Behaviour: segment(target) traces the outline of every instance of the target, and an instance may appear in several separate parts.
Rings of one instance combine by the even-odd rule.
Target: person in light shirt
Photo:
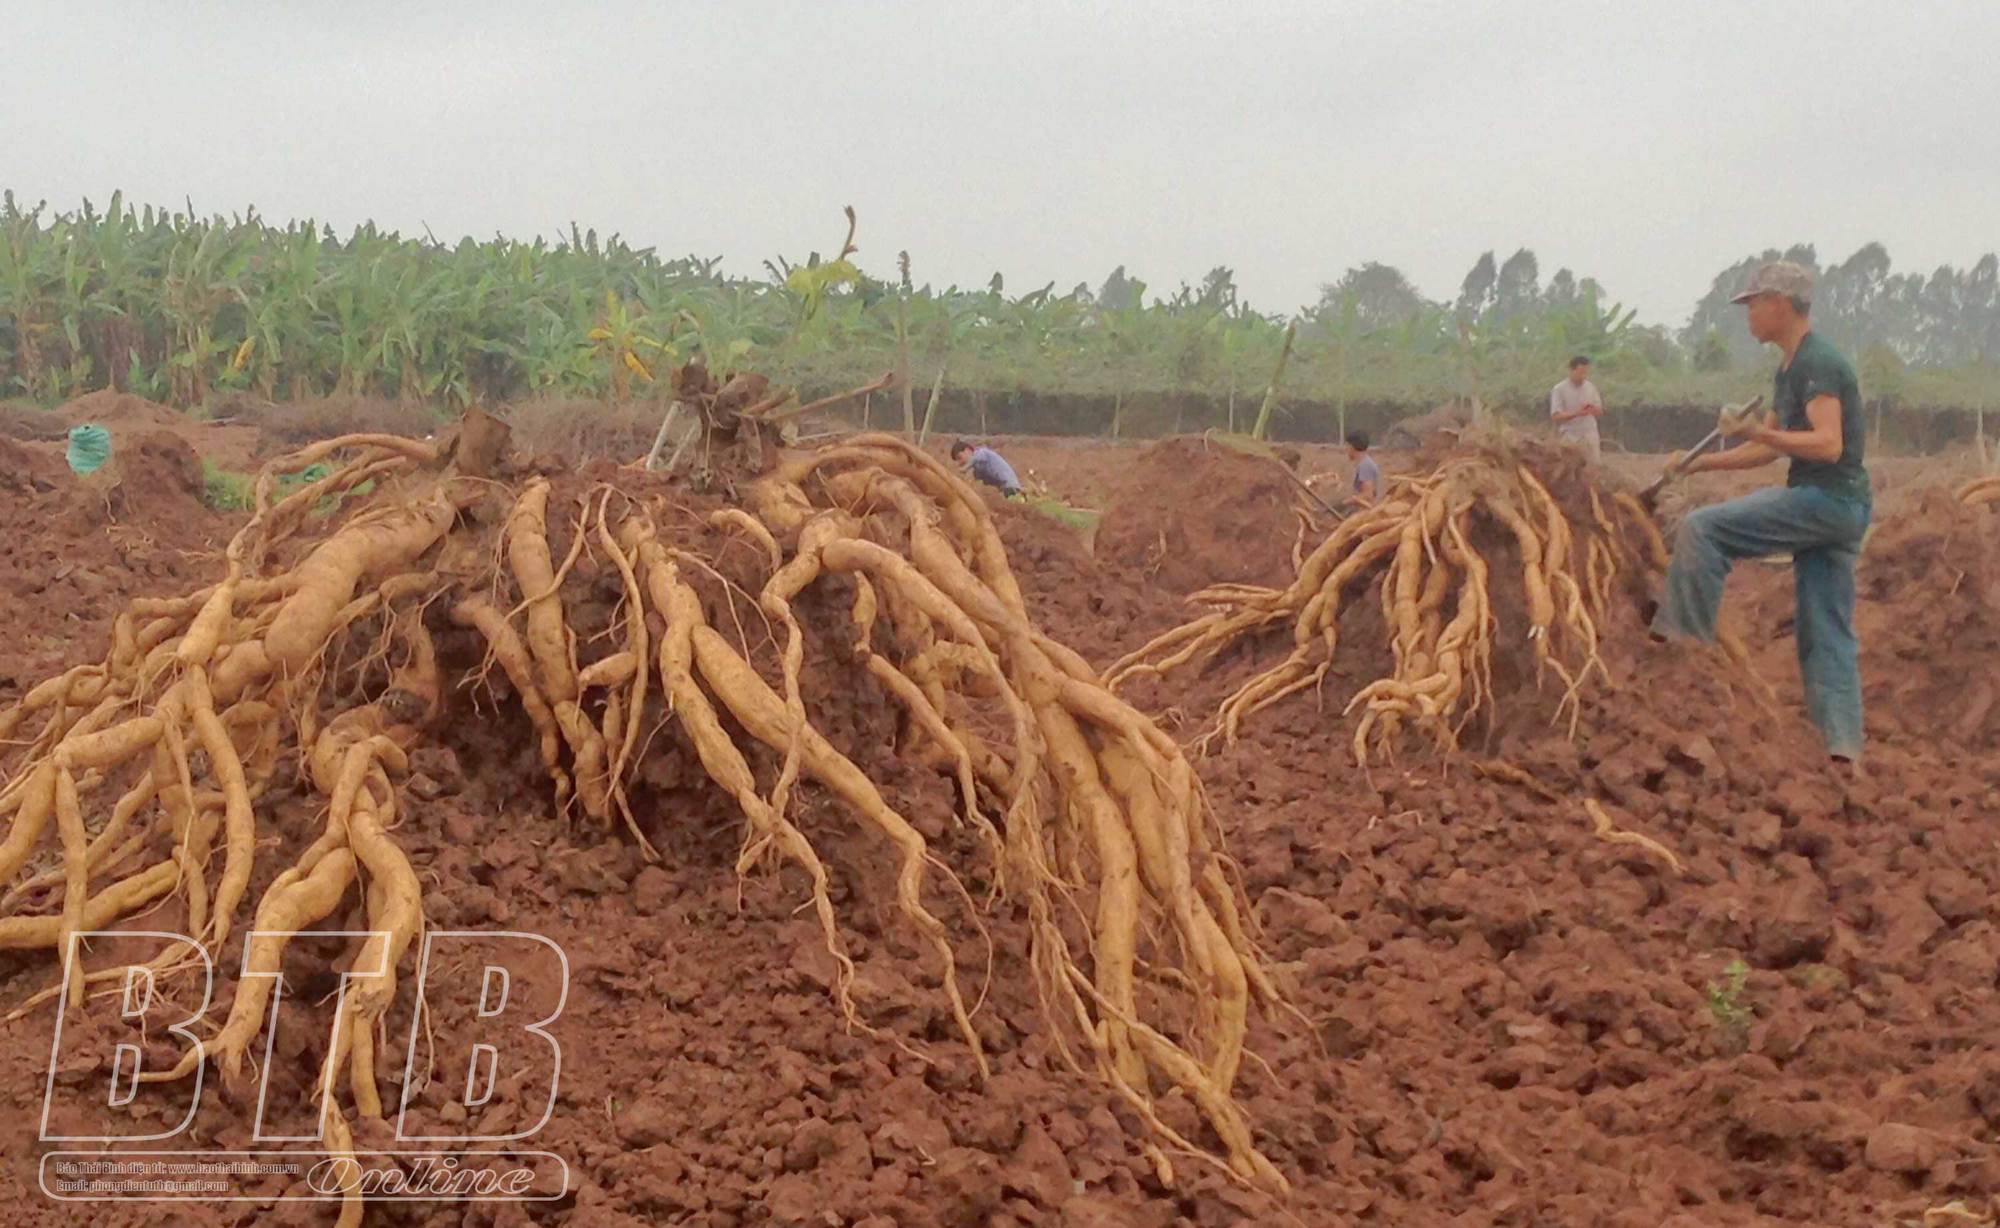
[[[1560,439],[1584,452],[1593,463],[1601,458],[1599,419],[1603,412],[1603,399],[1590,377],[1591,361],[1587,356],[1579,355],[1570,359],[1568,377],[1555,385],[1550,395],[1550,419]]]

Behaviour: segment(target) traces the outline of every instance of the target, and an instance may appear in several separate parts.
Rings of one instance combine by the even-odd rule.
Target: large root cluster
[[[255,902],[251,972],[277,971],[286,933],[357,909],[373,936],[352,952],[349,979],[318,1080],[333,1151],[351,1150],[351,1119],[384,1114],[374,1055],[404,955],[423,926],[423,887],[395,837],[409,755],[427,738],[449,687],[481,680],[443,677],[435,636],[477,634],[528,720],[558,809],[645,845],[631,790],[643,758],[669,724],[746,820],[740,870],[771,862],[798,868],[838,969],[839,1008],[861,1023],[825,863],[792,815],[791,797],[806,779],[838,798],[893,862],[897,910],[929,948],[965,1046],[986,1066],[939,899],[974,907],[949,864],[860,767],[817,731],[800,682],[810,663],[798,602],[845,602],[856,660],[905,713],[912,740],[955,782],[961,813],[1006,900],[1028,920],[1035,985],[1067,1056],[1120,1093],[1172,1146],[1214,1156],[1241,1180],[1281,1188],[1232,1096],[1252,1001],[1275,1002],[1197,778],[1171,738],[1103,686],[1087,663],[1033,626],[982,498],[930,456],[890,436],[866,435],[785,462],[750,485],[747,505],[714,512],[713,527],[749,539],[769,564],[756,602],[774,629],[780,656],[760,670],[746,648],[709,624],[694,578],[712,571],[676,539],[661,506],[605,486],[561,497],[545,478],[495,482],[455,451],[390,437],[346,437],[279,458],[258,480],[253,518],[230,543],[224,580],[186,596],[135,601],[118,620],[109,655],[44,682],[0,717],[0,736],[19,745],[0,799],[0,882],[11,883],[0,919],[0,947],[69,950],[71,936],[177,897],[192,935],[218,953],[244,908],[256,857],[269,854],[263,794],[288,756],[326,801],[322,830]],[[266,1022],[270,978],[244,977],[205,1050],[233,1078]],[[578,634],[573,577],[584,553],[623,590],[609,638]],[[1205,1148],[1172,1132],[1152,1107],[1163,1094],[1192,1100],[1215,1135]],[[1419,496],[1461,560],[1458,484],[1438,483]],[[327,458],[346,458],[333,474],[278,499],[278,479]],[[69,978],[73,1000],[126,974],[103,966]],[[575,530],[559,554],[547,529],[555,517]],[[152,965],[164,973],[194,953],[170,950]],[[191,1075],[196,1054],[154,1078]],[[359,1196],[350,1194],[341,1222],[359,1219]],[[311,520],[342,496],[348,511]]]
[[[1576,720],[1579,691],[1605,670],[1599,655],[1600,628],[1623,580],[1666,565],[1667,550],[1650,516],[1634,496],[1586,488],[1588,512],[1564,507],[1532,466],[1520,458],[1482,451],[1453,456],[1424,474],[1393,479],[1381,500],[1340,522],[1300,564],[1294,582],[1282,589],[1227,584],[1196,592],[1189,600],[1208,612],[1146,643],[1106,671],[1110,686],[1206,662],[1231,644],[1274,628],[1290,628],[1293,647],[1283,660],[1257,674],[1223,701],[1209,738],[1234,742],[1246,718],[1290,695],[1322,684],[1336,659],[1342,611],[1358,601],[1379,600],[1393,655],[1392,671],[1361,686],[1346,707],[1358,715],[1351,744],[1358,764],[1392,751],[1405,731],[1420,731],[1442,748],[1454,748],[1467,724],[1496,705],[1491,670],[1498,636],[1525,636],[1538,676],[1557,688],[1556,719]],[[1516,567],[1525,602],[1525,626],[1502,627],[1493,596],[1502,566]]]

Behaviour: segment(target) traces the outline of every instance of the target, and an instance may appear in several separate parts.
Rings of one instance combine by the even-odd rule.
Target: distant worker
[[[1345,439],[1348,457],[1355,467],[1351,487],[1350,502],[1366,506],[1373,503],[1381,496],[1382,474],[1378,464],[1370,453],[1371,439],[1365,431],[1356,430],[1348,433]]]
[[[1603,412],[1603,399],[1590,379],[1591,361],[1587,356],[1579,355],[1570,359],[1567,377],[1555,385],[1550,395],[1550,419],[1560,439],[1584,452],[1593,463],[1601,458],[1599,419]]]
[[[1792,556],[1796,606],[1794,633],[1808,715],[1821,734],[1832,762],[1852,769],[1858,766],[1863,742],[1863,711],[1854,620],[1855,566],[1871,513],[1870,479],[1864,464],[1863,403],[1855,371],[1846,358],[1809,325],[1813,275],[1797,263],[1779,261],[1760,266],[1733,301],[1746,306],[1749,331],[1758,341],[1782,348],[1771,413],[1763,416],[1726,409],[1719,424],[1724,437],[1742,441],[1740,446],[1694,458],[1685,472],[1745,470],[1790,457],[1788,483],[1693,511],[1681,524],[1653,631],[1657,637],[1680,636],[1713,643],[1718,609],[1733,562],[1750,557]]]
[[[974,444],[962,439],[954,442],[950,449],[950,458],[979,482],[998,488],[1008,499],[1021,497],[1021,485],[1013,468],[992,448]]]

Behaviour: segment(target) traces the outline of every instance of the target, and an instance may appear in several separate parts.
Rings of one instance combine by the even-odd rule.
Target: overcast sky
[[[231,212],[252,201],[272,220],[311,215],[343,229],[360,220],[437,236],[552,233],[574,219],[666,253],[722,254],[730,271],[755,275],[764,257],[835,246],[843,203],[858,207],[863,267],[888,276],[899,247],[911,250],[918,280],[978,284],[999,269],[1011,291],[1100,280],[1121,262],[1159,291],[1227,263],[1255,307],[1289,312],[1348,266],[1371,258],[1401,266],[1429,296],[1449,298],[1480,251],[1533,248],[1547,277],[1562,265],[1596,278],[1650,321],[1680,323],[1720,266],[1762,247],[1814,241],[1824,261],[1880,239],[1902,269],[1966,263],[2000,243],[2000,5],[1989,1],[1620,4],[1427,2],[865,3],[267,0],[260,3],[9,0],[0,46],[0,185],[64,208],[122,187],[129,199]]]

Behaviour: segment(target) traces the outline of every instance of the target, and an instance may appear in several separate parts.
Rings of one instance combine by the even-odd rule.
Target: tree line
[[[228,216],[110,202],[63,212],[22,202],[0,195],[0,394],[51,403],[105,386],[192,408],[235,394],[275,400],[349,394],[420,400],[447,407],[503,403],[540,394],[630,399],[668,396],[664,368],[698,356],[714,367],[752,366],[804,388],[836,389],[896,370],[919,401],[930,387],[1052,399],[1187,400],[1207,414],[1291,403],[1427,408],[1450,397],[1532,406],[1574,352],[1592,355],[1613,404],[1700,403],[1764,386],[1771,367],[1726,301],[1757,262],[1784,255],[1820,272],[1815,322],[1861,361],[1870,392],[1913,406],[1972,407],[2000,402],[2000,265],[1990,253],[1966,268],[1899,274],[1879,243],[1823,266],[1810,245],[1750,254],[1719,272],[1683,328],[1640,323],[1593,279],[1562,267],[1545,280],[1533,251],[1480,255],[1451,300],[1429,300],[1396,268],[1371,261],[1346,270],[1299,313],[1258,311],[1240,296],[1231,268],[1217,266],[1198,282],[1158,290],[1121,265],[1099,282],[1011,291],[999,273],[978,287],[923,282],[908,252],[883,276],[855,262],[853,225],[832,255],[769,259],[755,277],[724,272],[720,257],[669,256],[576,226],[559,238],[436,241],[362,225],[343,235],[310,220],[270,223],[252,210]]]

